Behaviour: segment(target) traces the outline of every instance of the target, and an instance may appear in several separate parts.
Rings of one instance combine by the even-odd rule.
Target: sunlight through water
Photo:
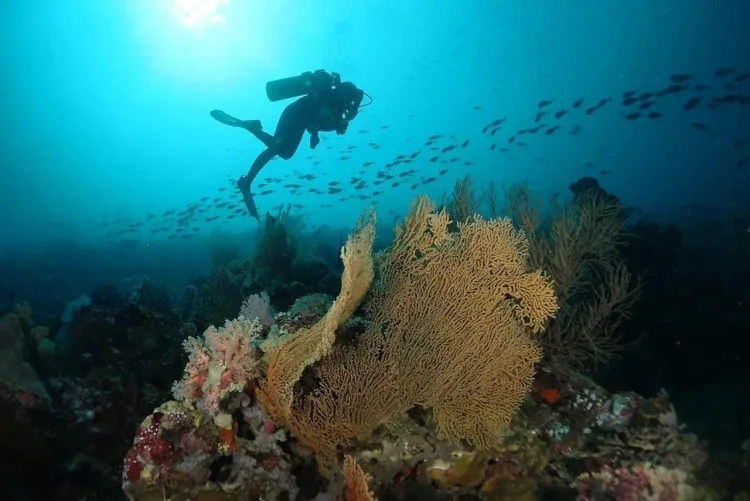
[[[180,21],[183,26],[193,29],[202,29],[208,24],[216,24],[224,22],[225,18],[219,12],[221,7],[229,4],[229,0],[171,0],[169,6]]]
[[[134,36],[143,51],[143,55],[156,74],[180,81],[182,86],[224,85],[228,82],[236,81],[251,68],[256,71],[268,66],[275,53],[274,46],[268,42],[274,38],[265,26],[274,26],[274,11],[262,2],[245,2],[241,4],[230,0],[168,0],[158,3],[148,0],[139,0],[128,3]]]

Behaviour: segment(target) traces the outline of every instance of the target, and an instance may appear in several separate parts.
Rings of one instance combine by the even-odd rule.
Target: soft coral
[[[223,327],[218,328],[211,326],[205,331],[202,339],[191,337],[184,342],[184,348],[190,354],[183,378],[173,385],[173,395],[177,400],[195,403],[203,410],[212,415],[218,413],[221,401],[230,393],[244,390],[248,383],[258,376],[258,356],[253,343],[263,328],[257,318],[249,319],[240,317],[234,320],[227,321]]]

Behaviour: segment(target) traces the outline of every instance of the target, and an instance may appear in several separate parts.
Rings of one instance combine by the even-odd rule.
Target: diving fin
[[[248,211],[250,215],[254,218],[260,223],[259,214],[253,198],[253,195],[249,191],[243,194],[243,200]]]
[[[226,113],[221,110],[213,110],[209,113],[213,118],[221,123],[229,126],[240,127],[244,127],[244,122]]]

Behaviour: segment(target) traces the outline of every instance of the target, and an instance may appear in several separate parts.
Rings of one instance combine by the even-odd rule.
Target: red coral
[[[550,404],[554,404],[560,400],[561,396],[559,390],[552,388],[540,388],[539,393],[540,397],[545,401]]]
[[[172,445],[164,439],[157,438],[148,450],[148,453],[151,460],[156,463],[164,463],[170,461],[173,455]]]
[[[135,448],[131,448],[131,449],[126,456],[123,475],[126,480],[131,482],[139,480],[144,465],[138,457],[137,452]]]
[[[160,412],[156,412],[144,421],[145,427],[142,423],[138,430],[133,445],[126,455],[125,464],[123,474],[126,479],[130,481],[138,480],[146,464],[150,463],[161,464],[171,461],[174,457],[173,447],[171,443],[161,437],[161,424],[164,414]]]
[[[224,443],[227,447],[230,452],[233,452],[237,450],[236,435],[234,429],[219,428],[219,435]],[[234,423],[233,428],[236,428],[236,423]]]

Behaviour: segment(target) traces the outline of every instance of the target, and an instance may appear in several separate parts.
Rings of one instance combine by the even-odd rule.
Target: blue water
[[[126,2],[24,0],[1,3],[0,211],[3,224],[4,286],[25,298],[41,287],[59,290],[60,300],[72,300],[98,282],[144,273],[179,282],[207,270],[206,248],[217,231],[253,236],[258,224],[248,216],[200,223],[192,239],[167,240],[165,233],[151,233],[149,215],[182,209],[206,196],[214,197],[247,169],[263,146],[246,132],[217,124],[207,113],[217,107],[243,119],[258,118],[272,131],[286,102],[269,103],[263,90],[267,81],[321,68],[340,73],[374,98],[343,137],[325,133],[320,148],[310,152],[306,137],[292,161],[275,160],[259,175],[305,186],[297,196],[282,188],[257,200],[261,213],[287,203],[303,205],[308,228],[322,224],[349,227],[373,199],[339,201],[336,196],[309,194],[308,188],[326,189],[328,183],[339,179],[351,194],[350,177],[372,180],[397,155],[420,151],[411,180],[395,188],[370,186],[363,192],[386,191],[377,198],[381,226],[387,229],[419,192],[440,199],[458,179],[471,172],[479,187],[492,180],[502,187],[524,180],[539,194],[566,193],[568,184],[581,176],[595,175],[605,188],[654,219],[680,221],[710,220],[749,210],[747,169],[735,164],[750,156],[750,107],[734,104],[707,109],[710,98],[731,92],[750,95],[750,79],[727,91],[713,74],[719,67],[735,67],[737,73],[750,72],[750,7],[744,0],[598,1],[380,1],[374,2],[265,0],[210,2],[130,0]],[[623,91],[658,91],[678,72],[695,76],[691,84],[709,84],[700,107],[686,113],[682,104],[697,92],[661,97],[651,110],[663,113],[660,119],[625,120],[620,102]],[[513,131],[533,126],[539,100],[554,100],[550,110],[571,109],[571,102],[583,98],[584,104],[561,119],[558,133],[523,136],[526,147],[506,144]],[[426,139],[435,133],[471,141],[455,164],[430,163]],[[202,4],[209,15],[186,17],[179,4]],[[505,117],[502,131],[493,137],[480,132],[488,122]],[[589,116],[583,110],[608,96],[614,100]],[[117,231],[140,222],[137,231],[122,234]],[[420,179],[435,176],[437,182],[419,185]],[[314,181],[298,181],[303,174],[315,174]],[[578,135],[567,134],[574,124],[582,128]],[[707,130],[694,129],[692,122],[705,123]],[[363,162],[375,162],[361,176]]]

